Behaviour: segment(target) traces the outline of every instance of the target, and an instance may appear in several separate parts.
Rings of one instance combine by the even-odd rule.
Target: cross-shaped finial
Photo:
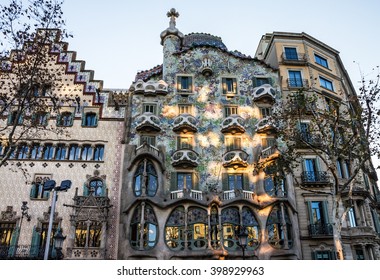
[[[179,16],[179,13],[177,12],[175,8],[172,8],[168,13],[167,11],[167,16],[170,17],[170,27],[175,27],[176,23],[176,18],[180,17]]]

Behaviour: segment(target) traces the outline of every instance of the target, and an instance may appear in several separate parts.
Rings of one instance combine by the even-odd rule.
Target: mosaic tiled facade
[[[319,227],[310,227],[316,211],[328,219],[329,213],[322,198],[308,193],[295,185],[293,176],[300,176],[301,172],[292,175],[276,166],[281,143],[276,141],[276,130],[266,121],[275,105],[289,92],[288,82],[289,71],[302,71],[304,78],[318,76],[318,68],[293,59],[288,67],[282,56],[282,48],[296,46],[297,51],[324,54],[333,66],[334,84],[349,82],[340,62],[337,52],[307,35],[293,34],[282,37],[278,33],[266,34],[260,42],[254,58],[235,51],[229,51],[220,37],[203,33],[182,34],[176,26],[177,12],[173,9],[168,12],[169,27],[160,34],[163,56],[162,64],[136,74],[135,81],[126,89],[103,89],[101,81],[93,80],[93,72],[83,69],[84,63],[75,60],[75,53],[67,50],[67,44],[56,41],[51,45],[50,54],[56,57],[54,67],[64,75],[67,82],[60,87],[60,92],[73,94],[73,102],[64,106],[73,116],[73,122],[67,129],[67,135],[57,139],[50,135],[42,139],[25,139],[32,146],[36,143],[44,147],[44,151],[51,146],[55,156],[44,158],[31,155],[26,158],[9,160],[6,166],[1,168],[0,222],[3,236],[2,258],[40,258],[35,247],[43,247],[52,199],[39,192],[38,188],[45,179],[71,180],[73,187],[66,192],[60,193],[54,217],[54,229],[61,228],[65,237],[63,252],[65,259],[242,259],[242,250],[238,242],[238,234],[243,230],[249,235],[243,258],[250,259],[334,259],[332,237],[327,227],[322,234]],[[374,176],[368,176],[372,191],[356,197],[360,226],[354,227],[347,222],[344,230],[346,259],[379,259],[379,194]],[[86,127],[83,117],[95,113],[95,125]],[[29,176],[27,180],[16,171],[19,166],[26,166]],[[77,150],[81,155],[90,149],[94,156],[74,158]],[[67,145],[66,155],[56,159],[62,144]],[[23,201],[27,202],[29,218],[20,211]],[[56,124],[58,117],[52,115],[48,124]],[[12,65],[5,62],[7,72]]]

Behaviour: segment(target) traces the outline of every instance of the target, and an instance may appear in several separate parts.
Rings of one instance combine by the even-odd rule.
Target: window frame
[[[222,77],[222,91],[223,95],[228,96],[236,96],[238,93],[238,87],[237,78],[235,77]]]
[[[177,87],[176,85],[177,92],[182,93],[192,93],[193,91],[193,77],[192,75],[178,74],[177,77],[176,82],[177,80]]]
[[[315,53],[314,55],[315,63],[319,65],[328,69],[329,69],[328,62],[327,58],[324,57],[320,55]]]
[[[286,61],[287,60],[291,60],[298,61],[299,59],[298,55],[298,51],[297,47],[296,47],[286,46],[288,47],[284,47],[284,52]]]
[[[321,76],[319,76],[320,87],[324,89],[326,89],[330,91],[334,92],[334,86],[333,81]]]
[[[224,111],[223,111],[225,119],[226,118],[232,115],[238,115],[239,112],[238,107],[237,105],[225,105],[224,107]]]

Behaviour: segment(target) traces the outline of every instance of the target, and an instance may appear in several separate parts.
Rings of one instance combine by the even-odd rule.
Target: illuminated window
[[[192,77],[190,76],[177,76],[177,90],[180,92],[192,92]]]
[[[144,189],[145,189],[146,193],[146,195],[151,197],[155,196],[158,188],[158,178],[157,173],[152,162],[146,159],[145,159],[140,162],[134,175],[134,193],[137,197],[141,196]]]
[[[156,216],[153,209],[150,205],[146,204],[140,204],[135,210],[133,214],[132,219],[130,226],[130,241],[131,247],[137,250],[148,250],[152,248],[157,244],[158,234],[158,225],[157,221]]]
[[[268,235],[268,241],[270,245],[277,249],[289,249],[292,245],[292,227],[291,222],[289,218],[288,211],[287,207],[284,204],[274,206],[267,220],[267,224],[266,224]]]
[[[84,222],[77,222],[76,225],[75,232],[74,247],[100,247],[101,242],[102,224],[101,222],[91,221],[88,221]]]
[[[222,78],[222,86],[223,94],[233,94],[233,95],[237,94],[237,82],[236,78]]]

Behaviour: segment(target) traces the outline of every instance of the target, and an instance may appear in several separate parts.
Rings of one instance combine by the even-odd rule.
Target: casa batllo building
[[[168,12],[169,27],[160,34],[163,56],[162,64],[138,73],[129,89],[103,89],[101,81],[93,80],[93,71],[86,70],[83,61],[76,61],[75,52],[68,51],[68,44],[54,40],[49,49],[55,71],[59,71],[64,75],[63,84],[53,90],[74,95],[71,101],[63,105],[59,115],[49,114],[48,124],[61,126],[62,115],[68,114],[65,136],[49,135],[39,139],[25,139],[25,144],[20,143],[14,154],[0,170],[2,177],[0,201],[1,259],[42,259],[47,238],[48,225],[51,212],[52,194],[43,191],[43,182],[52,178],[58,184],[64,180],[72,180],[72,187],[66,192],[59,192],[54,214],[50,258],[56,258],[54,235],[60,230],[66,236],[62,251],[64,259],[240,259],[244,255],[244,259],[320,259],[320,254],[334,258],[332,235],[310,236],[307,230],[312,221],[307,202],[320,201],[309,196],[308,200],[301,200],[305,197],[295,185],[293,175],[275,167],[280,155],[277,145],[275,129],[266,121],[285,91],[282,68],[260,54],[271,46],[270,39],[261,41],[255,58],[228,49],[220,37],[202,33],[183,34],[175,25],[179,14],[173,9]],[[360,237],[371,245],[371,254],[366,254],[366,259],[379,259],[378,215],[366,225],[368,234],[357,234],[355,248],[349,245],[355,241],[346,234],[347,259],[358,259],[355,252]],[[247,234],[247,245],[242,252],[237,236],[243,229]],[[366,206],[376,216],[379,202],[366,200]],[[30,178],[26,180],[19,172],[12,172],[18,166],[26,166]],[[12,114],[11,109],[1,120],[5,124]],[[375,178],[370,178],[375,194],[377,190]],[[24,150],[28,151],[25,156],[18,156]],[[1,155],[8,148],[3,145]]]

